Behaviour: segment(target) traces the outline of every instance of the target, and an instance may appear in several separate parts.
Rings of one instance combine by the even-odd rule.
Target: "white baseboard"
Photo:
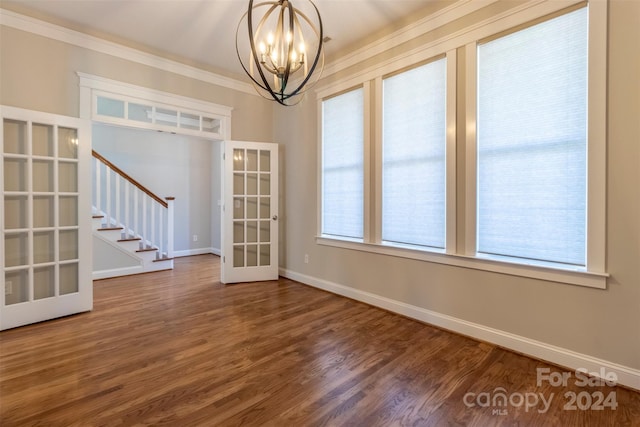
[[[640,370],[628,367],[521,336],[436,312],[430,310],[349,287],[285,269],[280,269],[281,276],[336,294],[356,300],[470,337],[493,344],[574,370],[583,369],[595,374],[602,372],[615,374],[617,378],[617,383],[640,391]]]
[[[94,271],[92,275],[93,280],[97,280],[109,278],[143,273],[144,269],[142,265],[136,265],[136,266],[120,268],[112,269],[108,270]]]
[[[208,254],[212,254],[220,256],[221,254],[220,249],[210,247],[208,248],[203,248],[193,249],[178,251],[174,251],[174,257],[184,257],[197,255]]]

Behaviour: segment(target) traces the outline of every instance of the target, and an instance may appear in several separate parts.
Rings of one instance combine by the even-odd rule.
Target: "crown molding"
[[[97,52],[109,55],[183,76],[249,94],[258,96],[251,84],[194,67],[112,42],[93,36],[57,25],[0,8],[0,25],[13,28]]]
[[[324,68],[323,77],[329,76],[366,60],[374,56],[436,29],[498,1],[499,0],[459,0],[457,2],[400,29],[359,49],[345,55],[337,58]]]

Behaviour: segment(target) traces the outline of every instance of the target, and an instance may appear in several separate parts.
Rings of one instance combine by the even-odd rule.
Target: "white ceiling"
[[[166,54],[175,59],[182,59],[207,65],[219,70],[242,74],[235,51],[235,34],[237,25],[241,17],[246,11],[248,0],[2,0],[0,3],[3,7],[27,14],[75,29],[129,44],[144,50]],[[396,21],[425,7],[435,0],[314,0],[323,20],[325,35],[331,37],[332,41],[324,46],[326,54],[331,55]],[[308,0],[293,0],[299,2]]]

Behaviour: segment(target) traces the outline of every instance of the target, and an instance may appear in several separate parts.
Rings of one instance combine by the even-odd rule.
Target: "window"
[[[446,107],[446,58],[438,60],[384,79],[383,84],[382,233],[382,241],[445,249],[445,201]]]
[[[586,266],[587,102],[587,81],[588,21],[587,8],[583,8],[478,46],[477,134],[477,248],[478,253],[581,266]]]
[[[359,239],[363,239],[364,221],[363,213],[364,191],[364,90],[360,88],[322,101],[322,234]]]
[[[370,62],[352,75],[331,79],[318,92],[322,134],[321,201],[318,244],[486,271],[597,288],[606,288],[606,163],[607,1],[563,2],[544,0],[521,7],[506,7],[502,16],[494,17],[469,30],[449,34],[405,51],[400,47],[396,56]]]

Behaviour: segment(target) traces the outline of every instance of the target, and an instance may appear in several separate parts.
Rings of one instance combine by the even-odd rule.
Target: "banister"
[[[163,200],[141,184],[127,174],[115,165],[94,150],[92,150],[93,157],[97,159],[101,162],[106,165],[117,173],[141,191],[147,195],[165,208],[169,207],[168,206],[167,201]]]

